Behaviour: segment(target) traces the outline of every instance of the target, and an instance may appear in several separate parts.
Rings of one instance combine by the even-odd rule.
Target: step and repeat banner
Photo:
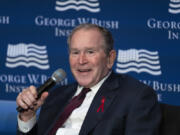
[[[31,85],[39,86],[47,80],[56,69],[61,68],[67,73],[67,77],[62,81],[60,85],[66,85],[74,81],[73,77],[70,71],[68,60],[67,37],[75,26],[84,23],[90,23],[99,25],[108,29],[112,32],[115,42],[115,48],[117,52],[117,58],[113,68],[114,71],[120,74],[129,74],[144,83],[152,87],[157,94],[159,102],[180,106],[180,19],[180,0],[123,0],[32,0],[28,1],[24,0],[1,0],[0,3],[0,134],[4,135],[15,134],[16,127],[17,123],[16,118],[17,116],[15,99],[18,94],[24,88]]]

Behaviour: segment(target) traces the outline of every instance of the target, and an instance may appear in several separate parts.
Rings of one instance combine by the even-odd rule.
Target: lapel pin
[[[104,112],[104,107],[105,99],[104,95],[101,100],[101,103],[98,109],[97,110],[98,113],[101,109],[101,112]]]

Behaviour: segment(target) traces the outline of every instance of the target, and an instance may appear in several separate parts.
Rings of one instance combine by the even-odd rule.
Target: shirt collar
[[[112,71],[108,73],[105,77],[101,79],[102,80],[97,83],[97,84],[90,88],[93,93],[96,94],[99,89],[104,82],[110,75]],[[83,86],[78,85],[77,91],[75,95],[78,95],[83,88]]]

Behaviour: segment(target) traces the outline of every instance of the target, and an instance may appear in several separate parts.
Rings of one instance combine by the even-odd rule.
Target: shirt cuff
[[[22,121],[19,117],[19,115],[17,116],[18,118],[17,117],[18,121],[18,127],[21,132],[26,133],[30,131],[32,129],[36,122],[36,115],[26,122]]]

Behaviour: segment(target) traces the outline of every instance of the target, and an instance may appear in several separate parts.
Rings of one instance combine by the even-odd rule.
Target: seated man
[[[107,30],[99,26],[92,24],[82,24],[74,29],[68,39],[69,51],[69,59],[70,67],[76,81],[75,83],[60,87],[48,92],[44,92],[38,100],[37,97],[36,87],[32,86],[23,90],[17,97],[17,105],[27,110],[18,114],[18,129],[17,134],[20,135],[24,134],[33,135],[54,135],[52,134],[61,135],[158,135],[158,130],[161,118],[161,114],[156,95],[153,89],[127,75],[123,75],[117,74],[112,71],[112,67],[116,58],[116,53],[113,47],[113,39],[111,33]],[[36,120],[36,111],[42,105],[38,120]]]

